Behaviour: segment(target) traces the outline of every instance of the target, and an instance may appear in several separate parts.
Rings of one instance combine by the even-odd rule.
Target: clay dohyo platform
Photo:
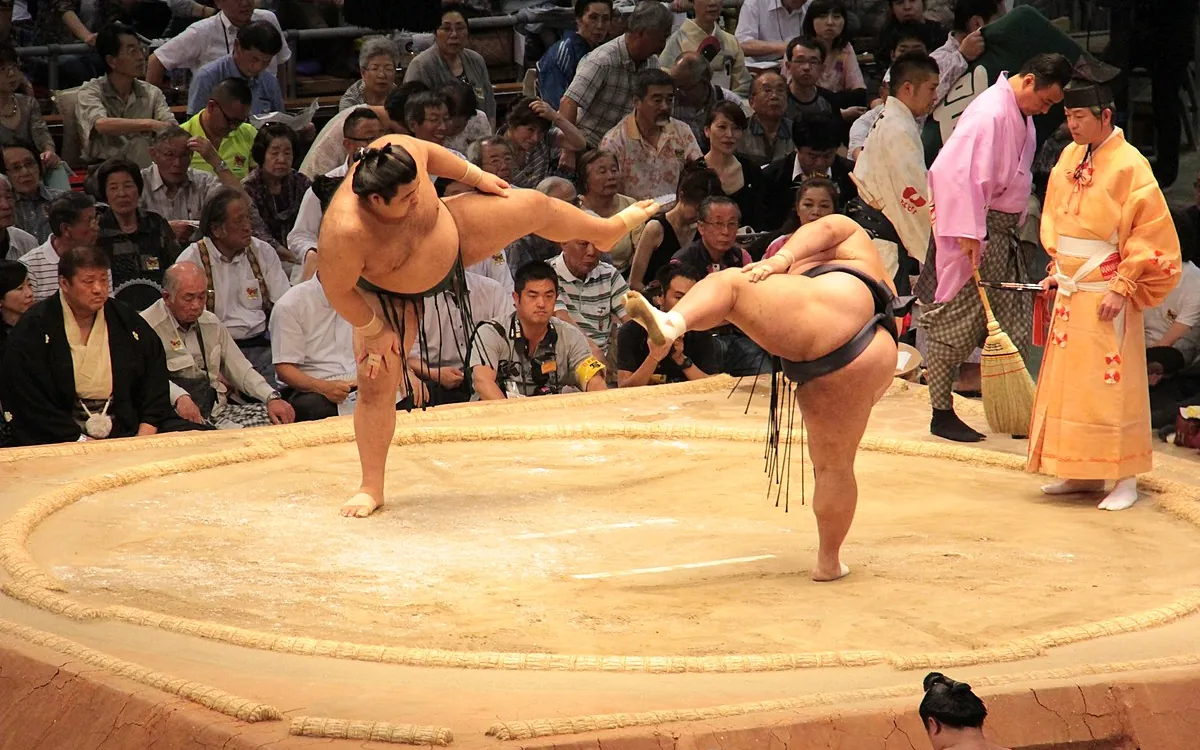
[[[776,505],[763,470],[767,389],[722,377],[688,384],[401,413],[390,461],[388,506],[368,520],[342,519],[337,506],[353,490],[358,471],[349,418],[278,428],[0,451],[0,706],[0,748],[386,747],[393,743],[474,747],[783,748],[927,748],[916,710],[923,674],[934,669],[972,683],[990,705],[989,736],[1013,748],[1196,748],[1200,729],[1200,469],[1191,453],[1163,448],[1136,508],[1117,514],[1097,511],[1098,497],[1046,498],[1022,468],[1025,442],[995,435],[976,449],[930,438],[925,390],[898,382],[876,409],[857,461],[861,503],[843,554],[852,576],[830,585],[808,580],[816,546],[811,469],[793,452],[788,513]],[[982,428],[981,408],[963,401],[958,411]]]

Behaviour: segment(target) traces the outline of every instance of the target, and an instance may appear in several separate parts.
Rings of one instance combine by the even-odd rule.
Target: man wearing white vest
[[[932,58],[922,53],[908,53],[896,59],[891,66],[891,96],[886,100],[882,115],[873,126],[851,176],[858,188],[858,197],[850,202],[847,213],[867,230],[900,294],[907,294],[910,287],[908,257],[924,262],[931,230],[930,210],[924,152],[917,119],[932,110],[939,79],[939,67]]]

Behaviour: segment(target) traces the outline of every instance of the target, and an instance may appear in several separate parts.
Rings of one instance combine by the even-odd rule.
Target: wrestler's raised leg
[[[402,382],[405,369],[405,353],[410,350],[419,325],[419,319],[412,304],[405,304],[404,340],[399,342],[399,351],[388,350],[383,356],[382,364],[373,378],[368,376],[368,363],[363,352],[361,338],[356,334],[354,343],[357,362],[357,402],[353,418],[362,474],[362,480],[359,489],[341,508],[341,515],[348,517],[365,518],[384,504],[384,485],[387,455],[395,432],[397,391]],[[373,295],[363,294],[378,316],[384,319],[377,300]]]
[[[453,217],[459,233],[462,263],[469,266],[489,258],[517,239],[532,234],[557,242],[586,239],[603,251],[609,249],[633,229],[643,224],[658,211],[658,204],[651,200],[641,201],[611,217],[603,218],[586,212],[573,205],[533,190],[512,189],[507,197],[475,193],[467,193],[446,198],[443,202]]]
[[[718,273],[710,274],[695,285],[675,306],[668,314],[651,305],[639,292],[631,291],[625,295],[626,314],[646,328],[649,340],[656,345],[661,346],[671,343],[690,330],[708,330],[721,324],[737,308],[739,292],[750,286],[750,280],[738,269],[728,269]]]
[[[771,354],[802,362],[816,341],[829,338],[832,349],[851,338],[874,313],[874,298],[861,280],[847,274],[824,277],[822,284],[836,284],[844,290],[844,303],[830,321],[801,320],[783,313],[794,308],[796,296],[804,293],[815,280],[786,274],[777,274],[758,282],[751,282],[747,274],[736,268],[710,274],[692,288],[667,314],[653,307],[636,292],[631,292],[625,297],[627,314],[648,329],[648,338],[657,345],[672,342],[689,330],[708,330],[727,322],[734,324],[752,340]]]
[[[812,503],[817,523],[819,539],[817,562],[811,578],[819,582],[836,580],[849,574],[850,570],[840,559],[841,547],[849,531],[856,511],[858,491],[854,468],[856,454],[874,404],[886,391],[895,373],[896,347],[889,333],[880,329],[871,344],[859,357],[842,369],[799,387],[797,397],[806,430],[808,449],[814,472],[815,484]]]

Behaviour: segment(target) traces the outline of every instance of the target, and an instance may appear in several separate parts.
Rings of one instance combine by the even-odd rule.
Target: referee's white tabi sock
[[[1124,510],[1133,506],[1138,500],[1137,482],[1136,477],[1130,477],[1125,479],[1118,481],[1112,492],[1098,505],[1099,509],[1114,511]]]

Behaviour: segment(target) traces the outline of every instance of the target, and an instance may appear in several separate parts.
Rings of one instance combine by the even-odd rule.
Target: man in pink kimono
[[[977,267],[982,280],[1029,283],[1033,278],[1016,236],[1032,187],[1031,166],[1036,150],[1036,135],[1031,116],[1045,113],[1063,99],[1063,89],[1072,77],[1072,65],[1060,54],[1042,54],[1029,59],[1014,77],[1004,73],[966,109],[929,171],[934,243],[916,290],[926,304],[918,322],[929,338],[926,359],[932,410],[931,433],[958,442],[976,442],[986,437],[965,424],[953,411],[952,387],[956,369],[986,338],[986,317],[971,275]],[[989,300],[1000,325],[1028,361],[1030,353],[1034,295],[1027,292],[989,290]]]

